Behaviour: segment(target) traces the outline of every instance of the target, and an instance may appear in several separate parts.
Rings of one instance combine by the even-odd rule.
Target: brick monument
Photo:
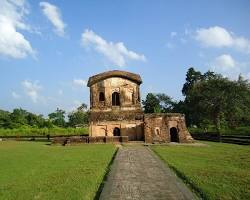
[[[141,105],[140,86],[142,82],[140,75],[124,71],[115,70],[98,74],[89,78],[88,82],[88,86],[90,89],[90,117],[89,136],[96,137],[101,136],[105,137],[114,136],[127,136],[129,141],[144,141],[148,143],[185,142],[191,142],[192,138],[186,127],[184,114],[172,113],[150,114],[144,114]]]

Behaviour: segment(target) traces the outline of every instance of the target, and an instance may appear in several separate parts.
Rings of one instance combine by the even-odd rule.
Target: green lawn
[[[116,146],[109,144],[89,144],[78,146],[51,146],[41,142],[13,142],[0,142],[0,199],[13,199],[17,200],[21,199],[25,200],[32,199],[40,199],[44,200],[49,199],[93,199],[96,194],[104,176],[108,166],[116,150]]]
[[[229,144],[206,142],[209,146],[205,147],[179,146],[153,146],[152,149],[173,169],[194,188],[202,195],[204,199],[250,199],[250,146],[244,146]]]

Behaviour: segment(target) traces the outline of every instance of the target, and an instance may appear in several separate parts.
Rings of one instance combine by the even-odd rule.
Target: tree
[[[189,92],[192,88],[194,84],[201,80],[202,80],[203,76],[202,76],[201,72],[197,71],[192,67],[188,69],[186,76],[186,81],[183,86],[182,90],[182,94],[185,96],[187,96]]]
[[[11,122],[10,116],[10,112],[2,110],[0,110],[0,128],[8,128],[10,126]]]
[[[87,109],[87,104],[83,103],[76,109],[79,111],[86,111]]]
[[[154,94],[152,93],[148,93],[145,100],[142,101],[143,106],[145,114],[146,113],[160,113],[173,112],[173,110],[175,106],[176,102],[173,101],[172,98],[167,95],[163,93]]]
[[[201,81],[195,83],[189,91],[186,101],[187,105],[192,112],[192,116],[199,116],[194,121],[200,125],[205,121],[211,120],[215,126],[218,133],[220,133],[222,120],[226,120],[232,127],[234,122],[245,116],[248,116],[249,112],[250,98],[250,93],[249,86],[248,82],[240,80],[236,81],[229,80],[228,78],[225,78],[218,74],[213,74],[210,78],[201,80]]]
[[[152,93],[148,93],[145,100],[142,100],[142,102],[145,114],[146,113],[153,113],[158,111],[159,113],[160,109],[160,101],[157,97],[157,96]]]
[[[225,107],[227,102],[225,93],[225,89],[227,88],[228,81],[225,79],[212,79],[212,80],[200,82],[195,84],[191,90],[190,88],[189,101],[189,105],[191,104],[193,105],[192,109],[193,113],[191,114],[199,116],[200,119],[195,122],[201,123],[202,119],[209,117],[213,119],[215,125],[218,132],[220,131],[220,122],[223,115],[222,115],[225,111]]]
[[[65,119],[65,114],[66,112],[64,110],[57,108],[55,112],[51,113],[47,116],[49,116],[49,118],[54,125],[62,127],[65,127],[66,124]]]
[[[28,125],[41,128],[45,126],[45,120],[42,115],[37,115],[29,112],[26,117],[27,121],[27,123]]]
[[[250,106],[249,108],[250,102],[250,84],[248,80],[244,80],[242,76],[240,74],[238,80],[233,82],[233,83],[230,87],[230,93],[228,93],[229,97],[228,98],[232,101],[229,101],[226,116],[227,114],[228,123],[231,128],[235,128],[236,126],[243,125],[249,125],[250,119]],[[249,122],[247,123],[243,124],[245,123],[243,122]]]
[[[37,127],[41,128],[45,126],[45,120],[42,115],[37,115],[20,108],[16,108],[14,109],[13,109],[12,113],[8,112],[9,111],[0,110],[0,128],[19,128],[23,126],[30,126]]]
[[[51,120],[50,119],[46,119],[44,122],[44,127],[51,128],[53,128],[53,124]]]
[[[77,110],[70,113],[69,113],[68,117],[69,119],[69,123],[68,121],[69,126],[74,126],[72,127],[79,126],[83,126],[87,124],[88,124],[89,114],[89,112],[87,110],[87,105],[83,103],[82,105],[77,108]]]
[[[156,94],[156,96],[160,103],[159,102],[160,106],[161,112],[165,113],[168,112],[173,112],[173,110],[176,104],[177,103],[173,101],[171,97],[163,93],[160,93]]]
[[[27,125],[28,122],[27,119],[28,112],[26,110],[19,108],[14,109],[13,111],[10,115],[11,125],[10,123],[9,128],[18,128],[24,125]]]

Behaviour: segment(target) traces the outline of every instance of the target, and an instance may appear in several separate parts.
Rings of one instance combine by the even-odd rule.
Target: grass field
[[[173,169],[188,183],[199,192],[204,199],[250,199],[250,146],[244,146],[229,144],[206,142],[209,146],[196,147],[188,146],[153,146],[152,149]]]
[[[52,146],[39,142],[13,142],[0,142],[0,199],[13,199],[17,200],[42,199],[93,199],[96,194],[104,176],[108,166],[116,150],[116,146],[109,144],[96,144],[76,146],[69,146],[65,147],[61,146]]]

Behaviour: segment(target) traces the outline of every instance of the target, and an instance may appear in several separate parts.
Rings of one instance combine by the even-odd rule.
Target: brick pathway
[[[115,159],[100,197],[101,200],[128,200],[126,199],[132,200],[136,199],[149,200],[156,200],[174,199],[178,200],[187,199],[198,199],[176,176],[148,147],[140,146],[132,146],[130,147],[121,147],[118,152]]]

